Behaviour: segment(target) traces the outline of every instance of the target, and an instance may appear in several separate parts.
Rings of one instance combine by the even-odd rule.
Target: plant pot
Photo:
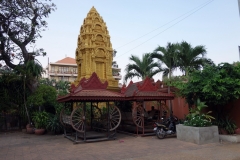
[[[238,128],[235,130],[235,134],[240,134],[240,128]]]
[[[177,139],[188,142],[190,142],[198,144],[214,143],[218,143],[219,141],[219,134],[218,127],[216,126],[202,127],[198,127],[186,126],[181,124],[177,124],[179,125],[176,125],[177,137]]]
[[[26,128],[26,133],[31,134],[35,133],[34,132],[34,128]]]
[[[27,124],[26,127],[27,128],[32,128],[32,125],[31,124]]]
[[[45,129],[35,129],[35,134],[38,135],[43,135],[45,133]]]

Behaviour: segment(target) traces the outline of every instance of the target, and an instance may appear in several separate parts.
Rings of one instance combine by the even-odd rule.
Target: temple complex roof
[[[153,84],[152,80],[149,78],[147,78],[143,81],[135,83],[131,82],[130,83],[127,87],[124,85],[121,90],[121,93],[108,90],[107,89],[108,85],[107,81],[103,82],[99,79],[95,71],[89,79],[83,78],[81,80],[77,86],[76,87],[73,83],[71,86],[70,92],[68,95],[61,97],[57,98],[59,102],[80,101],[123,101],[127,100],[134,101],[143,100],[147,101],[158,100],[164,100],[173,99],[174,97],[173,93],[168,94],[168,93],[159,92],[157,86]]]
[[[90,78],[89,79],[83,78],[82,78],[80,82],[76,87],[73,83],[71,86],[70,92],[68,95],[61,97],[58,98],[59,103],[60,102],[75,101],[109,101],[124,100],[124,95],[120,93],[107,90],[108,83],[106,80],[103,84],[100,80],[95,72],[94,72]]]
[[[129,85],[127,87],[125,86],[122,87],[121,92],[121,93],[125,95],[126,99],[139,100],[162,100],[173,99],[174,97],[175,96],[171,93],[168,93],[160,92],[158,87],[153,83],[151,79],[147,77],[144,81],[134,83],[131,81]]]

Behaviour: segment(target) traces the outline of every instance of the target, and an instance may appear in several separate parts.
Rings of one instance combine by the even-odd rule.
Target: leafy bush
[[[62,124],[60,122],[59,115],[51,115],[48,120],[47,123],[46,127],[47,129],[48,130],[54,132],[56,135],[56,133],[60,133],[63,129]]]
[[[217,120],[213,122],[213,123],[219,127],[219,129],[223,129],[227,131],[229,135],[230,134],[234,134],[235,130],[236,129],[237,129],[236,123],[230,118],[227,116],[223,118],[220,118]]]
[[[210,111],[206,113],[207,114],[202,113],[202,109],[207,107],[207,105],[205,105],[205,102],[202,102],[198,99],[196,103],[196,107],[195,108],[191,108],[190,112],[186,117],[186,121],[185,119],[184,125],[198,127],[204,127],[211,126],[212,124],[211,120],[215,118],[209,115],[212,112]]]
[[[32,119],[36,128],[40,129],[44,129],[46,128],[49,117],[49,114],[47,112],[43,111],[36,111],[38,112],[34,112],[33,115]]]

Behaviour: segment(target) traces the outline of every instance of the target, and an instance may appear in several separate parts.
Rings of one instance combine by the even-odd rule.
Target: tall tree
[[[41,77],[43,70],[42,66],[37,61],[31,60],[27,62],[26,63],[25,65],[21,64],[17,65],[14,69],[14,70],[21,79],[23,83],[23,97],[24,105],[28,119],[29,125],[30,123],[30,118],[27,105],[26,104],[27,95],[26,94],[26,84],[32,93],[37,87],[38,82],[38,78]]]
[[[212,64],[213,62],[209,59],[205,58],[206,52],[207,54],[205,46],[200,45],[193,48],[190,44],[185,41],[183,41],[179,44],[178,45],[179,52],[177,55],[177,59],[180,70],[186,75],[189,75],[187,74],[195,69],[198,70],[204,66],[206,64]]]
[[[173,71],[178,67],[177,63],[177,59],[178,49],[177,44],[175,44],[168,42],[166,47],[165,48],[160,46],[157,47],[151,55],[152,58],[156,58],[157,59],[161,62],[165,64],[165,65],[167,67],[163,68],[163,77],[168,77],[171,84],[171,79]],[[169,100],[170,112],[171,117],[172,115],[172,102],[173,101]],[[168,84],[168,93],[170,93],[170,87]]]
[[[151,55],[152,58],[156,58],[157,59],[161,62],[165,64],[165,65],[167,67],[163,68],[163,77],[169,77],[169,79],[171,79],[172,74],[174,70],[178,67],[177,64],[177,57],[178,49],[177,44],[171,44],[173,43],[168,42],[166,47],[165,48],[160,46],[157,47]]]
[[[154,62],[154,60],[152,58],[150,53],[147,53],[142,55],[142,61],[139,57],[131,55],[130,60],[133,61],[133,64],[129,64],[127,65],[125,70],[126,74],[124,78],[125,81],[129,80],[127,79],[132,79],[133,77],[137,77],[143,79],[144,79],[147,77],[151,78],[158,73],[162,71],[161,66],[161,64]]]
[[[34,50],[30,52],[29,49],[31,44],[34,44],[37,38],[41,37],[40,33],[47,27],[47,23],[45,19],[55,8],[55,4],[51,3],[50,0],[1,0],[0,3],[0,62],[4,61],[6,65],[13,69],[16,67],[19,62],[23,62],[24,65],[29,61],[34,59],[34,56],[43,55],[47,53],[42,49]],[[18,60],[17,65],[14,60]]]

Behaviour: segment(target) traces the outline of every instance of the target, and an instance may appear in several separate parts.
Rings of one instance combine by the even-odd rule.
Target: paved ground
[[[198,145],[180,141],[175,138],[168,138],[161,140],[157,139],[155,136],[143,137],[134,137],[122,134],[118,134],[118,140],[90,143],[78,144],[74,145],[71,141],[63,137],[63,135],[42,135],[40,136],[27,134],[20,132],[14,132],[12,133],[0,133],[0,160],[12,160],[10,159],[18,160],[56,160],[72,160],[76,159],[83,160],[121,160],[119,159],[128,160],[200,160],[204,159],[209,160],[240,160],[240,143],[229,143],[225,142],[205,145]]]

